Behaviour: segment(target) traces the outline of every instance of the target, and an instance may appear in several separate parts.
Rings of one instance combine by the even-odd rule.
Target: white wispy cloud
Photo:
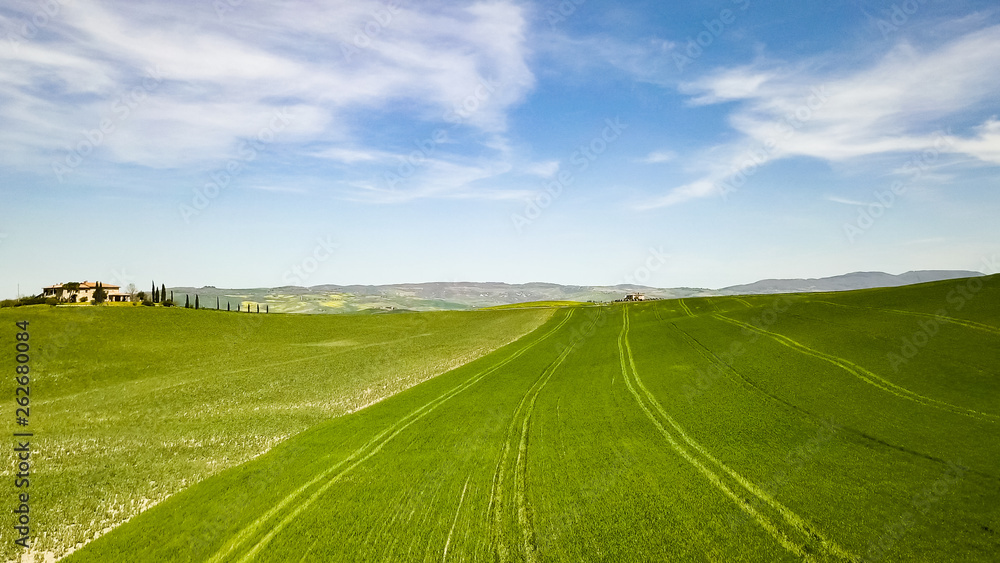
[[[678,157],[677,153],[671,150],[658,150],[650,153],[644,157],[636,160],[641,163],[654,164],[664,163],[673,161]]]
[[[864,202],[847,198],[843,198],[838,196],[828,195],[824,198],[829,201],[846,205],[857,206],[867,206],[870,202]]]
[[[560,161],[550,160],[548,161],[533,163],[525,167],[525,170],[530,174],[546,178],[551,178],[560,170]]]
[[[508,110],[522,102],[535,83],[528,65],[527,25],[523,7],[512,1],[474,2],[445,10],[430,6],[363,0],[315,3],[302,0],[280,3],[205,3],[182,10],[168,3],[136,2],[113,6],[100,2],[80,0],[65,4],[36,37],[20,41],[16,48],[0,47],[0,161],[9,166],[39,170],[84,151],[88,159],[154,168],[182,168],[231,159],[246,141],[262,138],[268,144],[291,145],[310,143],[339,147],[311,155],[349,163],[386,159],[392,152],[365,139],[363,113],[380,114],[403,106],[414,131],[442,124],[494,141],[506,132]],[[12,22],[29,20],[38,6],[14,1]],[[274,113],[288,110],[294,117],[278,131],[268,132]],[[114,126],[97,137],[86,137],[104,123]]]
[[[786,65],[763,61],[747,66],[717,70],[680,87],[693,97],[690,103],[700,105],[737,101],[737,106],[729,116],[729,125],[742,135],[735,140],[712,148],[699,157],[701,177],[637,206],[645,210],[727,192],[731,179],[745,177],[772,161],[798,155],[833,162],[840,162],[877,155],[927,152],[975,157],[983,162],[1000,163],[1000,125],[994,116],[967,135],[949,133],[942,123],[961,122],[995,106],[1000,82],[1000,26],[967,32],[930,51],[923,51],[904,41],[868,68],[840,70],[830,62],[835,57]]]

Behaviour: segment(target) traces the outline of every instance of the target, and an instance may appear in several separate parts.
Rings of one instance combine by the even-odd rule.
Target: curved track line
[[[688,333],[674,324],[670,322],[670,326],[679,333],[683,339],[687,341],[688,345],[712,364],[718,366],[720,371],[737,376],[727,375],[730,380],[738,384],[742,384],[762,394],[772,400],[776,402],[806,414],[813,419],[820,420],[819,417],[775,395],[768,392],[761,387],[754,381],[741,373],[718,357],[710,349]]]
[[[522,426],[522,431],[515,468],[514,480],[517,497],[517,514],[523,537],[523,545],[525,557],[528,562],[534,562],[539,560],[537,555],[531,516],[528,511],[527,494],[527,453],[529,422],[535,406],[535,402],[540,392],[547,384],[554,373],[572,351],[574,347],[571,346],[565,350],[551,367],[545,380],[538,388],[528,405]]]
[[[629,390],[644,413],[664,437],[673,450],[700,472],[719,490],[733,501],[740,508],[746,512],[784,548],[791,553],[804,558],[807,554],[755,508],[735,493],[723,482],[721,478],[688,452],[660,422],[651,412],[635,389],[629,376],[624,345],[628,330],[628,320],[627,311],[623,311],[624,315],[623,327],[618,340],[619,354],[622,369],[623,377]]]
[[[802,353],[831,363],[854,375],[863,381],[877,388],[897,396],[923,405],[980,420],[992,422],[1000,417],[977,411],[960,407],[921,395],[891,382],[860,366],[843,358],[821,352],[806,346],[786,336],[726,317],[719,313],[712,316],[723,321],[770,337],[777,342]]]
[[[695,316],[694,315],[684,301],[684,299],[678,299],[678,302],[687,316],[691,317]]]
[[[349,456],[321,473],[286,496],[267,512],[245,527],[209,559],[207,563],[217,563],[223,560],[253,537],[270,520],[314,485],[335,472],[341,467],[355,459],[364,456],[335,475],[281,521],[250,550],[240,561],[246,561],[254,555],[265,545],[286,525],[347,473],[377,453],[386,444],[415,422],[428,414],[442,404],[519,357],[563,327],[572,315],[572,310],[559,324],[534,342],[525,346],[490,368],[474,376],[411,412],[353,452]],[[372,450],[364,455],[368,449]]]
[[[303,563],[306,562],[309,555],[312,550],[316,545],[318,542],[318,537],[312,544],[310,547],[299,561],[299,563]]]
[[[845,308],[849,308],[863,310],[873,310],[884,311],[899,314],[935,319],[943,322],[947,322],[970,328],[987,332],[996,335],[1000,335],[1000,329],[994,326],[976,322],[970,320],[960,319],[944,315],[903,310],[878,308],[868,308],[825,301],[814,301],[816,302]]]
[[[471,473],[465,483],[460,498],[453,523],[449,531],[442,555],[442,563],[446,563],[448,551],[453,534],[457,524],[469,481],[471,478]]]
[[[624,342],[623,362],[626,355],[637,386],[641,389],[649,402],[687,444],[710,461],[749,492],[779,513],[789,525],[809,539],[817,541],[823,549],[832,555],[845,560],[853,560],[854,556],[834,542],[821,534],[801,517],[769,495],[755,484],[716,458],[702,446],[688,435],[683,429],[665,410],[643,383],[635,364],[628,338],[630,325],[626,311],[624,324],[620,344]],[[792,545],[797,549],[792,551],[805,557],[805,552],[798,546]],[[784,545],[781,538],[775,537]],[[788,537],[781,533],[783,539]],[[741,507],[752,508],[741,504]],[[775,526],[768,521],[769,526]],[[711,473],[707,467],[706,472]],[[648,409],[644,408],[648,414]]]
[[[810,411],[765,390],[754,381],[738,371],[732,366],[724,362],[702,343],[678,327],[674,323],[670,323],[673,328],[681,333],[691,346],[709,361],[718,366],[720,370],[736,376],[729,375],[725,377],[737,384],[741,384],[761,394],[769,399],[794,411],[803,417],[819,425],[825,424],[827,420],[817,414]],[[944,466],[948,465],[947,460],[922,452],[898,445],[868,434],[850,426],[842,426],[838,425],[841,430],[854,435],[860,439],[907,454],[935,462]],[[967,471],[994,480],[1000,480],[1000,478],[968,467]]]
[[[506,465],[511,454],[514,431],[523,415],[522,432],[518,447],[518,454],[514,462],[514,484],[519,503],[517,519],[524,536],[525,557],[530,561],[535,560],[535,554],[531,548],[533,536],[527,516],[526,500],[523,496],[524,474],[519,475],[526,450],[528,423],[538,394],[548,382],[554,372],[575,347],[571,346],[565,349],[555,361],[545,368],[522,398],[515,410],[505,436],[504,445],[495,470],[490,495],[490,501],[487,509],[488,519],[492,523],[490,536],[497,558],[502,562],[506,562],[509,556],[506,538],[503,532],[504,524],[501,509],[505,495]]]
[[[733,297],[731,298],[741,303],[747,307],[750,308],[754,307],[749,303],[749,302],[741,298],[737,297]]]

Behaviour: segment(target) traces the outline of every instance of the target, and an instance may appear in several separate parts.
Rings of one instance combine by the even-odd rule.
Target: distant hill
[[[259,305],[273,312],[314,314],[356,312],[385,313],[403,311],[463,310],[536,301],[554,301],[607,302],[623,298],[627,293],[642,292],[648,297],[668,299],[700,296],[831,291],[898,286],[916,283],[984,275],[974,271],[919,271],[896,275],[879,272],[859,272],[820,279],[773,279],[715,290],[696,288],[657,288],[634,285],[596,286],[581,286],[544,283],[509,284],[500,282],[438,282],[380,285],[320,285],[311,287],[289,286],[272,288],[239,289],[176,287],[171,289],[178,304],[182,306],[187,295],[192,303],[197,294],[203,307],[214,309],[218,301],[220,308],[246,308],[247,304]]]
[[[310,287],[288,286],[273,288],[235,289],[179,287],[170,288],[178,304],[182,305],[188,295],[192,303],[197,294],[203,307],[215,309],[217,298],[221,309],[243,307],[249,304],[260,304],[262,312],[266,305],[271,312],[320,313],[419,311],[442,310],[464,310],[534,301],[611,301],[623,298],[627,293],[640,292],[654,298],[677,298],[716,295],[714,291],[696,288],[682,288],[664,289],[632,285],[602,286],[571,286],[547,283],[510,284],[497,282],[431,282],[425,283],[378,285],[322,285]]]
[[[718,290],[719,294],[727,295],[746,294],[762,294],[841,291],[882,287],[894,287],[919,283],[980,276],[985,274],[973,271],[924,270],[920,271],[912,271],[897,275],[880,272],[858,272],[823,278],[793,279],[768,279],[748,284],[731,286]]]

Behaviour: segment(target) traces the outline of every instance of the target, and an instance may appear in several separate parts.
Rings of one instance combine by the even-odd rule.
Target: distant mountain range
[[[717,290],[720,295],[789,293],[839,291],[883,287],[892,287],[943,280],[981,276],[985,274],[974,271],[924,270],[922,271],[912,271],[897,275],[888,274],[883,272],[858,272],[823,278],[793,279],[767,279],[749,284],[732,286]]]
[[[439,282],[383,285],[322,285],[310,287],[289,286],[273,288],[234,289],[178,287],[172,288],[177,303],[184,304],[184,297],[198,295],[202,305],[212,309],[218,301],[220,307],[246,308],[247,304],[260,304],[262,312],[266,307],[273,312],[302,313],[328,313],[361,312],[384,313],[399,311],[463,310],[534,301],[585,301],[606,302],[623,298],[627,293],[642,292],[648,297],[670,299],[702,296],[832,291],[899,286],[925,282],[979,276],[984,274],[972,271],[915,271],[897,275],[880,272],[858,272],[819,279],[772,279],[714,290],[698,288],[656,288],[634,285],[598,286],[577,286],[546,283],[511,284],[495,282]]]

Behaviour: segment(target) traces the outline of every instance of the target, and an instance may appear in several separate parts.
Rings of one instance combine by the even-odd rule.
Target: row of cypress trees
[[[151,299],[153,303],[163,303],[168,301],[167,295],[167,291],[165,287],[165,284],[161,284],[161,288],[157,288],[155,281],[152,284]],[[173,298],[172,291],[168,300],[172,302]]]
[[[158,288],[153,280],[152,285],[151,297],[153,303],[165,303],[169,301],[169,305],[173,305],[173,292],[169,291],[169,300],[167,297],[168,293],[164,283]],[[196,294],[193,306],[190,299],[190,295],[185,295],[185,308],[201,309],[199,295]],[[95,301],[100,294],[102,303],[106,295],[100,285],[95,292]],[[219,297],[217,297],[216,309],[221,311],[221,303]],[[269,313],[269,305],[265,305],[265,313]],[[227,300],[227,311],[231,311],[230,304]],[[256,308],[256,312],[260,313],[259,303]],[[247,312],[250,312],[250,305],[248,304]],[[241,311],[241,307],[236,310]]]
[[[198,294],[195,294],[195,298],[193,306],[190,301],[190,295],[185,295],[185,308],[189,308],[200,309],[200,298]],[[217,296],[216,310],[221,310],[221,302],[219,297]],[[231,305],[227,299],[227,311],[231,311]],[[258,303],[256,306],[256,313],[261,313],[260,308]],[[265,305],[265,313],[269,313],[269,305]],[[251,312],[249,303],[247,306],[247,312]],[[243,310],[238,306],[237,311]]]

